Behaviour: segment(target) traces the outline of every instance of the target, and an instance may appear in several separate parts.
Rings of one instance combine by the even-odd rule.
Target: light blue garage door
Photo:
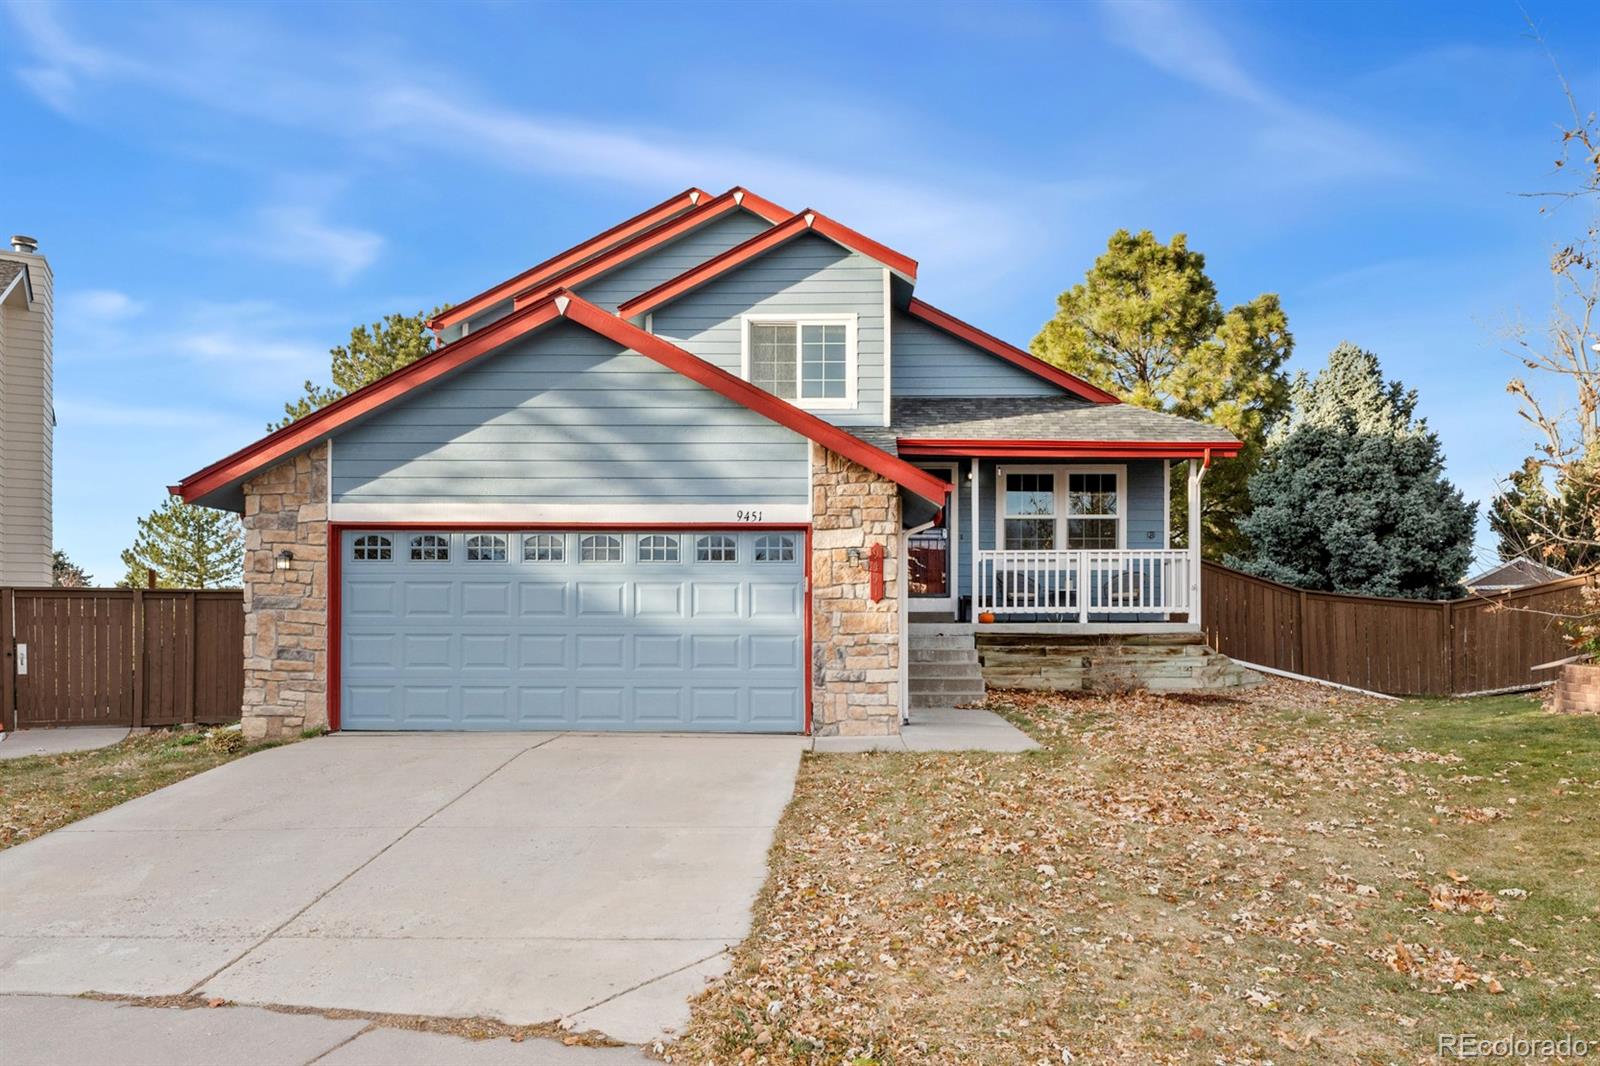
[[[792,531],[585,532],[346,531],[342,538],[342,728],[357,730],[583,730],[796,732],[804,728],[804,533]]]

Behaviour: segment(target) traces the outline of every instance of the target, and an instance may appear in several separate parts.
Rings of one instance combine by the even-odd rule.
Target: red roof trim
[[[914,439],[902,438],[896,444],[900,456],[972,456],[988,458],[1116,458],[1193,459],[1230,458],[1237,455],[1242,446],[1239,442],[1098,441],[1034,440]]]
[[[438,330],[469,317],[486,307],[510,297],[520,290],[536,283],[542,277],[548,277],[579,264],[708,201],[709,194],[697,188],[690,188],[605,231],[570,248],[489,289],[482,292],[443,312],[429,323],[430,328]]]
[[[778,225],[635,297],[620,306],[617,315],[629,318],[647,313],[808,231],[817,233],[851,250],[873,259],[914,280],[918,268],[915,261],[814,211],[808,209],[792,216]]]
[[[360,416],[366,414],[520,336],[563,316],[656,361],[938,504],[951,490],[948,483],[826,422],[563,290],[539,303],[518,311],[326,406],[199,471],[168,490],[190,502],[284,458]]]
[[[736,187],[662,226],[634,238],[563,273],[549,277],[516,292],[514,307],[518,309],[543,299],[559,289],[576,286],[618,267],[630,260],[737,209],[747,209],[770,222],[778,223],[790,216],[784,209],[741,188]]]
[[[911,298],[907,311],[913,316],[1061,387],[1096,403],[1122,403],[1118,397],[1025,351],[999,339],[916,298]]]

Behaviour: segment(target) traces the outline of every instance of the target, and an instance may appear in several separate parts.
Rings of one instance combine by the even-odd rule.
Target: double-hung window
[[[826,408],[854,408],[856,401],[856,316],[748,317],[744,321],[745,335],[743,341],[745,378],[760,388],[803,407]]]
[[[1069,466],[1032,470],[1015,470],[1004,473],[1000,497],[1004,548],[1012,550],[1115,550],[1122,547],[1122,472],[1118,469],[1077,470]]]

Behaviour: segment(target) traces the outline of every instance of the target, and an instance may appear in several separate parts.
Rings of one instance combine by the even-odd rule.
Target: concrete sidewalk
[[[637,1049],[569,1047],[556,1040],[470,1040],[453,1036],[383,1027],[362,1019],[331,1019],[313,1014],[287,1013],[252,1007],[166,1008],[66,997],[0,995],[0,1061],[9,1066],[174,1066],[322,1066],[638,1066],[654,1062]]]
[[[0,760],[20,758],[38,755],[49,755],[107,747],[126,738],[129,733],[128,727],[70,726],[57,728],[39,728],[0,733]]]
[[[1038,750],[1040,746],[1024,733],[991,711],[974,708],[930,708],[915,710],[900,734],[891,736],[847,737],[817,737],[812,739],[812,750],[821,753],[855,753],[875,751],[933,752],[938,751],[1017,752]]]

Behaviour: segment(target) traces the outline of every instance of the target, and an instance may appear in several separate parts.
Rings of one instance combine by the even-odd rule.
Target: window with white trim
[[[757,537],[754,542],[754,562],[759,563],[792,562],[796,560],[796,537],[792,534],[765,534]]]
[[[1074,550],[1114,550],[1120,547],[1120,506],[1118,476],[1111,472],[1077,472],[1067,471],[1067,548]]]
[[[507,538],[502,534],[475,534],[466,538],[466,561],[471,562],[502,562],[507,560]]]
[[[449,536],[434,534],[418,534],[410,537],[409,554],[411,561],[449,561]]]
[[[730,535],[712,534],[699,537],[696,546],[696,559],[700,562],[735,562],[737,557],[736,538]]]
[[[680,560],[680,544],[678,535],[652,534],[639,537],[637,560],[642,563],[659,562],[676,562]]]
[[[620,536],[605,534],[591,534],[583,537],[580,543],[580,561],[585,562],[622,561],[622,540]]]
[[[522,545],[522,557],[525,562],[562,562],[564,558],[564,538],[562,534],[541,533],[524,535]]]
[[[1054,472],[1006,473],[1003,497],[1003,548],[1010,550],[1054,550],[1057,543],[1056,534],[1057,503]]]
[[[353,543],[353,558],[357,561],[387,561],[392,559],[392,542],[389,536],[369,534],[356,537]]]
[[[779,397],[807,407],[846,408],[854,405],[857,355],[855,318],[851,316],[798,316],[790,318],[750,318],[745,320],[745,376],[751,383]]]

